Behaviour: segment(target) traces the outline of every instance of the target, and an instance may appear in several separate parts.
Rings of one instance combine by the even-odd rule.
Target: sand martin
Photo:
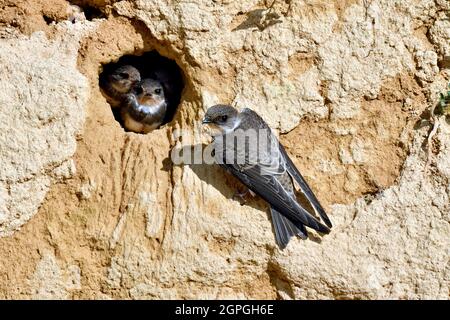
[[[169,65],[163,63],[159,65],[153,66],[148,78],[156,79],[163,85],[165,97],[167,103],[168,109],[164,122],[168,122],[171,121],[174,114],[177,106],[180,101],[181,90],[183,86],[182,77],[178,70],[174,69],[173,66]]]
[[[131,131],[139,133],[147,133],[159,127],[163,122],[167,109],[167,104],[162,84],[158,81],[153,79],[145,79],[140,82],[127,94],[121,109],[121,115],[125,128]]]
[[[203,123],[211,126],[214,143],[214,150],[216,162],[236,177],[253,192],[257,194],[270,204],[272,221],[275,233],[275,239],[280,248],[284,249],[292,236],[297,235],[304,239],[309,237],[305,225],[322,233],[329,233],[332,224],[324,210],[306,182],[286,152],[265,121],[255,112],[250,109],[246,108],[239,112],[229,105],[215,105],[207,110]],[[294,191],[294,181],[299,186],[300,190],[311,204],[316,214],[320,216],[325,225],[303,208],[297,201]]]
[[[137,83],[141,81],[140,72],[134,67],[130,65],[124,65],[111,70],[106,70],[100,77],[100,86],[109,104],[113,107],[117,107],[121,106],[122,102],[130,91]]]

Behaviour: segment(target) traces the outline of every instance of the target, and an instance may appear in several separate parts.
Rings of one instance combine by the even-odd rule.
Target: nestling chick
[[[159,127],[162,123],[167,110],[167,104],[162,84],[158,81],[153,79],[145,79],[140,82],[127,94],[121,109],[121,115],[125,128],[131,131],[139,133],[147,133]]]
[[[124,65],[104,74],[100,78],[100,86],[109,104],[113,107],[119,107],[126,96],[135,85],[140,82],[141,78],[140,73],[136,68],[130,65]]]

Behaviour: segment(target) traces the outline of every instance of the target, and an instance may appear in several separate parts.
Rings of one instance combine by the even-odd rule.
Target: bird
[[[139,70],[133,66],[129,65],[123,65],[111,70],[106,70],[100,77],[100,86],[107,100],[111,107],[116,108],[120,107],[122,103],[126,96],[135,85],[141,81],[141,76]]]
[[[170,122],[175,112],[176,108],[180,101],[181,93],[183,85],[182,77],[179,71],[171,65],[167,63],[162,62],[157,65],[153,65],[151,70],[149,74],[149,78],[155,79],[161,83],[163,87],[168,110],[165,117],[164,122]]]
[[[240,111],[229,105],[218,104],[208,108],[202,121],[202,125],[208,125],[213,138],[214,154],[217,163],[243,183],[249,190],[263,198],[269,205],[276,243],[281,249],[285,248],[293,236],[298,236],[303,239],[308,238],[308,232],[305,227],[309,227],[321,233],[328,234],[331,230],[332,224],[325,211],[301,174],[292,161],[284,148],[273,133],[267,123],[254,111],[249,108],[245,108]],[[309,202],[317,215],[323,220],[324,224],[311,214],[296,201],[294,182],[298,185],[301,191]],[[251,142],[252,132],[256,133],[257,140]],[[266,145],[262,145],[265,140]]]
[[[123,121],[124,127],[128,130],[138,133],[147,133],[159,127],[163,123],[167,108],[167,103],[165,98],[164,89],[160,81],[148,78],[139,82],[126,96],[120,110],[121,117]]]

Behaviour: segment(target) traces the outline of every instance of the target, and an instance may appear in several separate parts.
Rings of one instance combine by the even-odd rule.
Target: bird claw
[[[241,206],[245,204],[247,201],[245,198],[249,193],[252,197],[255,196],[255,193],[249,189],[245,189],[247,190],[241,192],[238,190],[235,192],[232,198],[234,200],[237,198],[239,198],[241,205]]]
[[[245,204],[248,201],[245,198],[245,197],[249,192],[248,188],[246,191],[241,192],[238,190],[233,194],[232,199],[235,200],[237,198],[239,198],[241,206]]]

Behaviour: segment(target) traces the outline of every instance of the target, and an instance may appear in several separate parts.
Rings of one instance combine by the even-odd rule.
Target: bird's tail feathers
[[[270,211],[274,230],[275,232],[275,236],[276,242],[281,249],[284,249],[287,245],[291,237],[297,235],[303,239],[307,239],[308,235],[307,231],[304,225],[300,223],[295,224],[275,209],[271,207]]]

